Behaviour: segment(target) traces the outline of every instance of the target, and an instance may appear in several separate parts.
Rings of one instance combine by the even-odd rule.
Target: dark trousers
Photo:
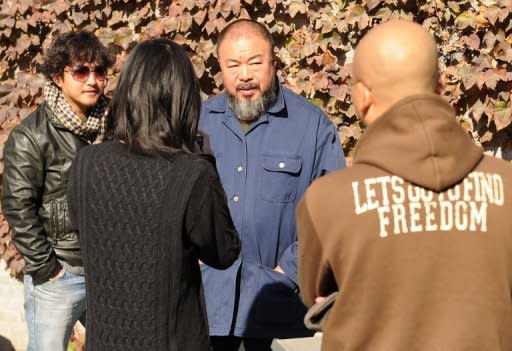
[[[233,336],[210,336],[211,344],[211,351],[238,351],[243,341],[245,351],[271,351],[271,347],[272,339],[258,339],[244,338]]]

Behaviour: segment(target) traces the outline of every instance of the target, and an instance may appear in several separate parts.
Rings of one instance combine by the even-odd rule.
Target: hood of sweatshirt
[[[367,128],[356,147],[353,161],[354,165],[359,164],[367,164],[375,166],[400,177],[409,182],[437,192],[444,190],[458,183],[469,173],[473,170],[483,157],[483,151],[474,142],[464,129],[457,122],[454,110],[441,96],[433,94],[424,94],[406,97],[395,104]]]

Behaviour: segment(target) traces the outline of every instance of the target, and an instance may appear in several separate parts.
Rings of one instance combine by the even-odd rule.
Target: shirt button
[[[243,171],[243,167],[242,166],[238,166],[236,170],[238,171],[236,172],[242,172]]]
[[[234,195],[232,199],[233,199],[234,202],[238,202],[239,200],[239,196],[238,195]]]
[[[284,162],[280,162],[278,165],[278,167],[282,169],[283,168],[285,167],[285,163]]]

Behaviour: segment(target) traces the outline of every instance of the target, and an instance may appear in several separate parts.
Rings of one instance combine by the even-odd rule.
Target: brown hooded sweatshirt
[[[316,296],[326,296],[334,291],[340,291],[324,330],[323,351],[361,350],[404,351],[418,350],[481,351],[512,350],[512,166],[504,161],[485,156],[456,121],[454,111],[441,97],[433,94],[411,96],[398,102],[368,128],[356,147],[353,167],[327,175],[314,182],[301,201],[297,210],[299,243],[299,282],[306,305],[312,305]]]

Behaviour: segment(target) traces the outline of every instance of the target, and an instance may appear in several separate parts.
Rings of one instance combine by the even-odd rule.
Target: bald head
[[[269,44],[270,52],[273,57],[274,42],[271,34],[267,28],[263,25],[255,21],[248,19],[239,19],[228,24],[219,34],[217,41],[217,55],[223,42],[227,39],[235,40],[241,38],[249,36],[256,36],[260,37]]]
[[[374,113],[381,113],[397,101],[409,95],[425,93],[435,93],[438,87],[438,72],[436,44],[434,38],[425,28],[413,22],[398,20],[393,20],[379,25],[370,30],[359,43],[355,51],[352,76],[355,82],[359,82],[371,91]]]

